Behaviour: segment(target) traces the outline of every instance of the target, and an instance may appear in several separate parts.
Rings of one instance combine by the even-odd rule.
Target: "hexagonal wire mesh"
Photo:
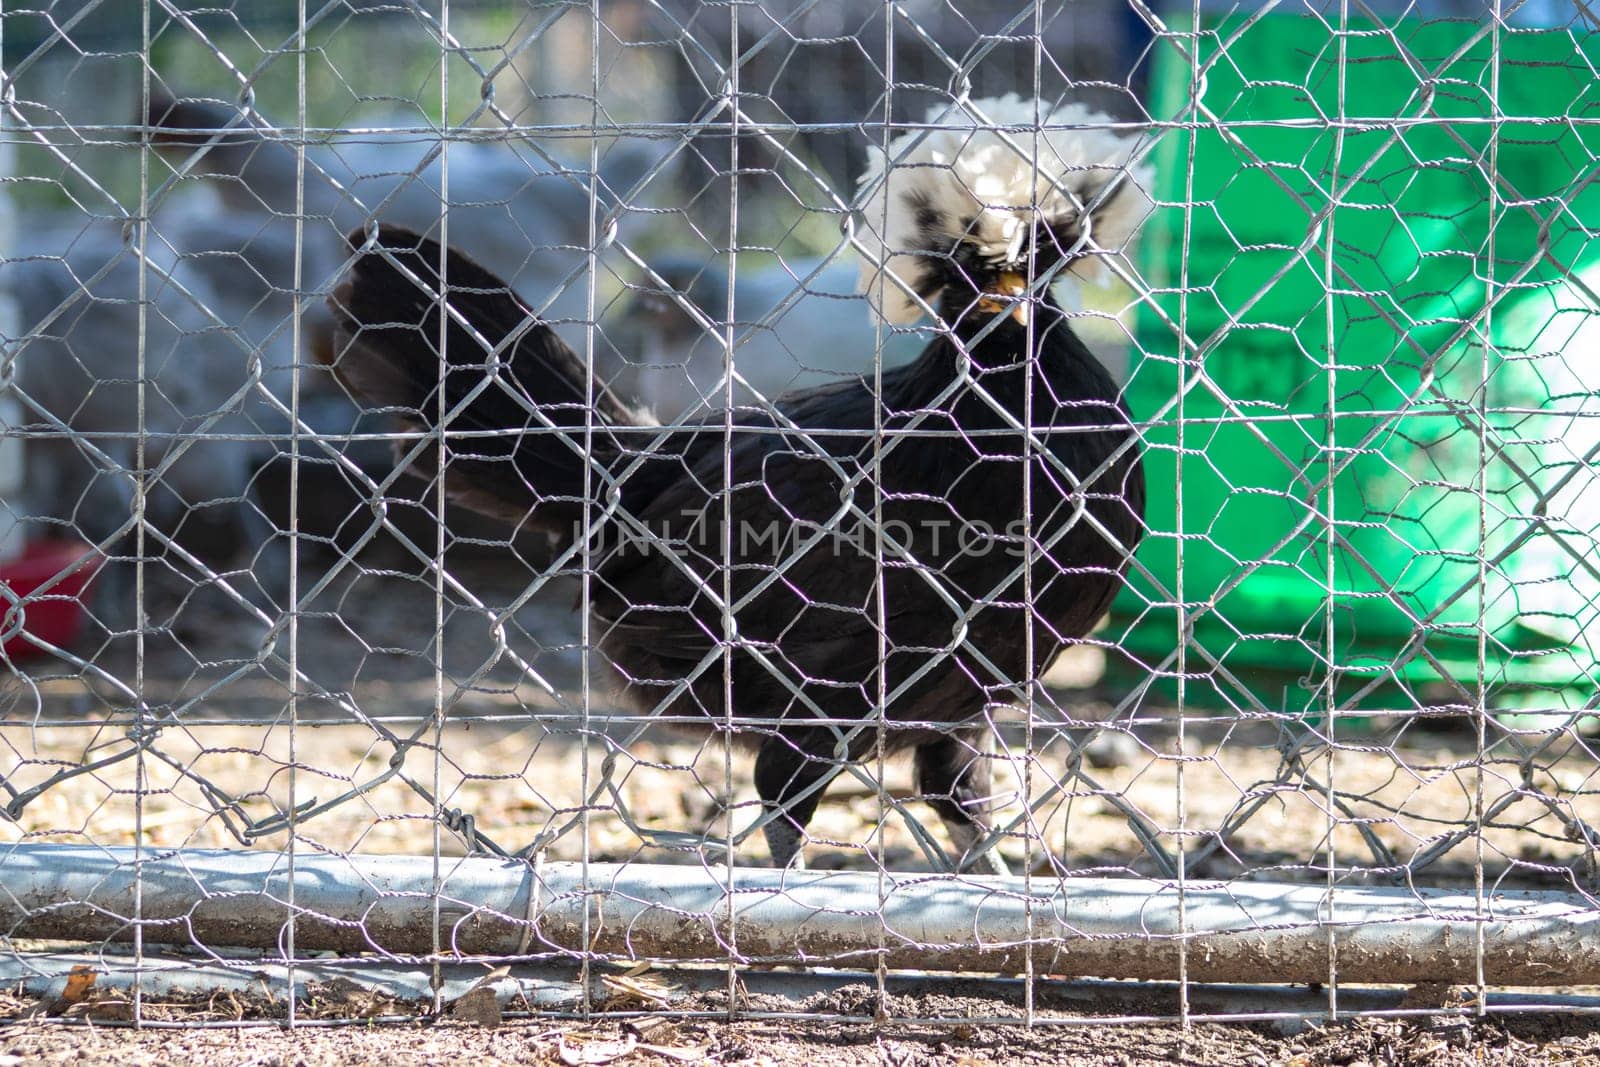
[[[1266,1011],[1194,999],[1196,981],[1324,982],[1330,1011],[1351,984],[1450,978],[1473,987],[1459,1010],[1493,1009],[1495,985],[1594,983],[1595,749],[1599,397],[1581,361],[1596,320],[1595,25],[1561,3],[1289,3],[1244,10],[1096,2],[427,3],[56,3],[1,11],[6,145],[4,536],[6,698],[0,721],[0,911],[6,936],[0,1011],[181,1022],[434,1013],[500,962],[493,988],[524,1012],[741,1011],[940,1017],[938,1000],[885,999],[903,969],[996,972],[992,1015],[1043,1023],[1083,1018],[1064,977],[1164,980],[1132,1008],[1099,990],[1098,1011],[1190,1018]],[[877,999],[761,1000],[749,963],[812,964],[767,986],[810,994],[865,976]],[[484,277],[374,220],[427,233],[494,272]],[[873,315],[891,296],[925,314],[909,326]],[[1006,267],[1032,287],[1020,296],[981,292]],[[762,866],[796,843],[813,873]],[[680,965],[661,983],[623,971],[641,961]],[[75,964],[95,971],[99,992],[60,982]],[[1112,208],[1136,215],[1137,239],[1120,241]],[[1088,262],[1107,268],[1098,287],[1068,275]]]

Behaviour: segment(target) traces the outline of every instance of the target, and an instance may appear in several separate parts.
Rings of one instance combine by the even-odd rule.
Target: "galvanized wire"
[[[143,4],[138,25],[114,4],[77,0],[0,12],[7,208],[20,218],[0,252],[0,293],[17,310],[0,369],[27,478],[0,506],[0,636],[8,669],[0,710],[0,882],[17,843],[136,848],[139,865],[175,849],[283,852],[287,869],[383,853],[423,856],[433,871],[430,996],[395,1017],[432,1017],[445,1008],[457,918],[444,887],[459,855],[578,865],[595,906],[578,917],[575,1013],[619,1012],[611,966],[677,959],[669,944],[617,947],[605,922],[606,872],[673,863],[732,887],[765,859],[748,755],[729,739],[771,721],[731,699],[734,653],[756,659],[842,743],[873,737],[873,759],[835,766],[806,852],[811,865],[875,873],[876,908],[970,884],[886,739],[892,724],[830,716],[778,656],[740,643],[737,614],[827,536],[869,529],[878,574],[913,568],[952,623],[950,649],[992,674],[997,815],[982,843],[1021,873],[1023,994],[997,1013],[1039,1023],[1081,1021],[1041,996],[1062,941],[1046,903],[1087,877],[1150,878],[1177,891],[1174,927],[1118,935],[1150,950],[1175,936],[1168,1017],[1193,1020],[1189,905],[1245,880],[1325,887],[1326,1014],[1348,1011],[1341,969],[1353,888],[1471,892],[1476,1011],[1495,1007],[1486,939],[1500,893],[1524,888],[1564,894],[1575,923],[1591,918],[1600,830],[1594,735],[1600,703],[1600,396],[1585,370],[1599,311],[1592,16],[1531,4],[1290,3],[1231,9],[1051,0],[983,8],[921,2],[320,3]],[[861,434],[872,459],[852,470],[773,403],[787,389],[861,376],[871,385],[939,332],[878,323],[854,288],[870,187],[855,184],[871,147],[1004,92],[1094,105],[1158,175],[1140,244],[1106,260],[1112,284],[1082,293],[1071,322],[1125,385],[1160,502],[1108,622],[1057,660],[1007,678],[966,635],[973,616],[1033,576],[1064,535],[1036,538],[984,596],[962,601],[884,521],[877,475],[886,457],[956,434],[925,411]],[[618,485],[697,415],[722,437],[724,507],[735,438],[758,433],[828,467],[842,494],[753,589],[663,554],[722,618],[717,644],[682,680],[723,679],[719,736],[686,740],[668,716],[623,713],[591,620],[601,536],[661,537],[600,491],[586,497],[582,534],[564,548],[463,512],[390,454],[449,465],[473,435],[404,432],[353,402],[328,371],[326,296],[351,256],[340,235],[377,217],[432,230],[499,272],[586,357],[590,395],[609,385],[655,409],[661,427],[631,468],[587,472]],[[259,1009],[297,1023],[320,927],[288,879],[282,936],[247,938],[291,994]],[[661,1010],[768,1017],[740,1007],[747,929],[731,891],[713,916],[723,997]],[[134,1022],[170,1022],[139,976],[159,962],[138,878],[130,908]],[[26,934],[50,909],[29,905],[0,945],[5,976],[33,975],[61,950]],[[857,959],[886,1014],[906,932],[881,922]],[[1304,80],[1257,74],[1264,41],[1296,41]],[[1026,421],[1006,432],[1054,479],[1080,485]],[[1376,65],[1413,86],[1376,115],[1366,103]],[[889,603],[881,580],[860,606],[887,660]],[[1473,203],[1423,203],[1414,190],[1435,179],[1475,191]],[[66,547],[29,591],[19,577],[44,540]],[[237,946],[198,942],[196,982]],[[491,961],[535,965],[553,954],[526,941]],[[1519,86],[1538,81],[1553,104],[1531,112]],[[205,102],[159,124],[168,100]],[[957,387],[1003,408],[970,374]],[[1006,135],[1036,152],[1038,125]],[[1517,168],[1545,151],[1550,178]],[[592,453],[592,416],[572,447]],[[557,429],[533,410],[528,433]]]

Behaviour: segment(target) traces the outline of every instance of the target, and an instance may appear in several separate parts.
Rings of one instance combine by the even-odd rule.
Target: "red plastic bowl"
[[[86,544],[75,540],[46,539],[29,544],[21,556],[0,566],[0,584],[9,588],[10,596],[0,596],[0,633],[4,638],[0,650],[12,660],[44,653],[35,640],[59,647],[70,645],[82,631],[85,615],[83,604],[86,588],[104,560]],[[19,606],[12,604],[12,597],[24,597],[53,582],[37,599]]]

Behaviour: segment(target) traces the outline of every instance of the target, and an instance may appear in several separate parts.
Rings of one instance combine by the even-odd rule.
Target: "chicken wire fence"
[[[2,1013],[175,1023],[422,1016],[488,994],[511,1011],[943,1017],[936,1002],[888,996],[915,971],[990,974],[995,1018],[1270,1017],[1346,1011],[1522,1010],[1501,987],[1593,984],[1600,971],[1595,827],[1600,401],[1594,382],[1596,25],[1583,5],[996,3],[190,3],[66,1],[0,9],[5,138],[0,569],[7,682],[0,726]],[[1071,329],[1125,406],[1069,418],[1074,431],[1132,430],[1088,465],[1054,445],[1086,379],[1042,376],[1053,330]],[[897,210],[923,227],[940,196],[901,193],[930,173],[959,179],[974,207],[942,252],[895,276]],[[952,302],[989,212],[1023,220],[1025,289]],[[700,499],[716,535],[692,540],[631,514],[638,485]],[[420,350],[433,378],[414,403],[375,389],[356,359]],[[1319,1005],[1205,1001],[1202,982],[1322,983]],[[470,255],[503,283],[384,235],[373,220],[409,227]],[[1436,1003],[1385,1001],[1360,985],[1444,981],[1469,987]],[[725,520],[760,516],[772,555],[757,565]],[[523,354],[553,334],[575,350],[576,378]],[[1149,1000],[1073,985],[1082,977],[1160,981]],[[800,807],[804,866],[767,867]],[[567,497],[538,481],[563,462],[577,475]],[[924,395],[931,351],[959,354]],[[1018,158],[1029,174],[1022,202],[1003,200]],[[577,390],[554,404],[529,369]],[[986,550],[952,544],[987,519]],[[1109,205],[1137,209],[1122,241]]]

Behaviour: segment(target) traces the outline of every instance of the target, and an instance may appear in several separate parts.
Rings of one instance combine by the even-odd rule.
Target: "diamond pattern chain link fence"
[[[420,1018],[482,985],[483,960],[508,1011],[775,1011],[743,986],[751,963],[835,966],[886,988],[900,969],[1021,974],[1023,993],[995,1011],[1037,1022],[1066,1017],[1035,991],[1060,977],[1133,977],[1177,983],[1165,1013],[1192,1019],[1191,982],[1361,983],[1461,980],[1484,1009],[1497,985],[1595,984],[1600,643],[1600,398],[1592,365],[1600,272],[1595,22],[1580,4],[1458,1],[1161,5],[1125,0],[1012,2],[223,2],[49,0],[0,10],[4,160],[0,188],[0,659],[0,1011],[192,1022],[330,1014],[327,982],[371,979],[359,1014]],[[663,516],[664,498],[702,502],[689,532]],[[1092,462],[1060,441],[1125,433]],[[1103,368],[1105,398],[1049,360]],[[473,269],[378,225],[422,234],[482,265]],[[360,361],[416,368],[404,390]],[[627,968],[678,966],[671,989]]]

